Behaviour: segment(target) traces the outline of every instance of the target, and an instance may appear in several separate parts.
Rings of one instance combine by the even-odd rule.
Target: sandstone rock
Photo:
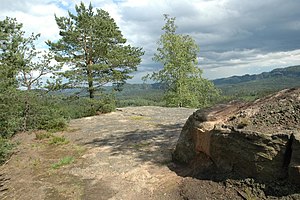
[[[296,90],[285,90],[275,94],[248,104],[235,102],[230,104],[216,107],[212,109],[198,110],[189,117],[182,131],[173,155],[174,160],[191,165],[194,170],[192,174],[219,175],[233,176],[240,178],[253,178],[259,181],[266,182],[278,180],[287,179],[293,183],[300,184],[300,134],[299,136],[300,125],[298,120],[300,109],[300,89]]]
[[[292,137],[291,152],[291,160],[289,166],[289,178],[292,182],[300,185],[300,134],[298,131],[298,133],[293,135]]]

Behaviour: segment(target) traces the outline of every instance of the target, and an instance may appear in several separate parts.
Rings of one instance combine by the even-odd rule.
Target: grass
[[[36,135],[36,140],[41,140],[48,139],[54,136],[52,135],[54,134],[47,132],[43,133],[39,132],[34,134]]]
[[[149,120],[149,118],[148,117],[140,116],[131,116],[130,119],[133,120]]]
[[[79,156],[83,155],[86,150],[86,148],[82,146],[76,145],[74,145],[74,149],[75,149],[77,155]]]
[[[68,156],[61,158],[58,162],[51,165],[51,168],[54,169],[58,169],[63,166],[68,165],[74,162],[74,157],[72,156]]]
[[[69,142],[63,135],[62,137],[56,136],[52,136],[51,140],[49,142],[50,145],[61,145],[68,144]]]
[[[47,139],[49,141],[48,144],[53,145],[62,145],[67,144],[70,142],[63,136],[56,136],[52,133],[46,132],[42,133],[36,133],[36,140],[43,140]]]

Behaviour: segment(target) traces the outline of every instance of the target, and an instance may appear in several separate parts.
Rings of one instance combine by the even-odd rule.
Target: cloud
[[[300,62],[300,49],[296,50],[290,51],[272,52],[266,53],[256,50],[231,51],[218,53],[212,52],[207,53],[207,56],[199,57],[200,63],[199,67],[204,70],[204,76],[210,79],[232,76],[233,75],[240,75],[247,74],[260,73],[271,70],[275,68],[285,67],[294,65],[298,65]]]
[[[44,41],[49,40],[55,40],[59,37],[58,33],[58,29],[56,23],[54,19],[54,15],[55,13],[59,15],[65,15],[66,11],[62,8],[59,7],[59,3],[54,3],[50,0],[46,0],[42,2],[37,0],[29,0],[25,1],[21,0],[10,1],[4,0],[4,3],[0,2],[5,6],[0,8],[1,14],[0,19],[4,19],[6,15],[10,17],[16,18],[18,22],[23,24],[23,29],[28,36],[32,33],[38,34],[39,33],[41,34],[41,38],[39,40],[37,47],[41,49],[45,49],[46,47]],[[10,9],[6,9],[7,6]]]
[[[163,19],[163,14],[169,14],[177,19],[178,33],[191,35],[200,47],[199,60],[199,67],[204,69],[204,75],[210,79],[218,77],[249,73],[255,73],[280,67],[299,64],[300,58],[300,11],[299,13],[300,2],[293,0],[254,0],[250,1],[246,0],[132,0],[94,0],[92,3],[95,8],[100,8],[109,12],[116,22],[125,37],[131,45],[141,47],[145,50],[143,61],[134,79],[135,83],[145,73],[157,70],[161,67],[159,63],[154,63],[151,59],[157,47],[156,43],[162,33]],[[53,15],[63,16],[67,14],[67,9],[74,13],[74,6],[81,0],[13,0],[1,0],[0,20],[7,16],[16,17],[24,26],[26,32],[42,33],[41,47],[45,47],[43,41],[47,39],[54,40],[59,39],[58,30]],[[90,0],[84,0],[84,4],[89,4]]]

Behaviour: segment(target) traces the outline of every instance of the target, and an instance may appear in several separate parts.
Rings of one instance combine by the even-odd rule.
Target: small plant
[[[50,145],[63,145],[69,143],[69,141],[63,136],[61,137],[57,136],[53,136],[49,142]]]
[[[36,141],[37,140],[50,139],[48,138],[53,137],[53,134],[48,132],[43,133],[39,132],[35,133],[36,137]]]
[[[32,164],[35,168],[36,167],[40,166],[41,162],[42,161],[38,158],[37,158],[33,160]]]
[[[245,189],[246,197],[245,196],[246,200],[256,200],[255,196],[254,198],[251,191],[249,188],[247,188]]]
[[[62,158],[56,163],[52,164],[51,167],[53,169],[58,169],[63,166],[70,164],[74,162],[74,157],[70,156],[65,156],[67,157]]]
[[[131,116],[130,119],[133,120],[146,120],[147,118],[143,116]]]
[[[74,147],[76,151],[77,155],[83,155],[83,154],[86,150],[86,148],[82,146],[75,145]]]

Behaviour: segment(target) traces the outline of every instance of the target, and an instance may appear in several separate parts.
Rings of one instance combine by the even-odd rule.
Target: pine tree
[[[19,114],[21,110],[19,104],[19,92],[17,91],[18,83],[16,78],[19,71],[19,65],[21,61],[19,51],[19,46],[23,41],[23,37],[22,24],[18,23],[16,19],[7,17],[4,20],[0,21],[0,137],[8,137],[12,135],[15,131],[20,130],[21,118],[20,114]]]
[[[108,12],[101,9],[96,9],[95,13],[91,3],[87,8],[81,1],[80,5],[75,6],[76,14],[69,13],[68,17],[54,17],[60,30],[61,39],[56,42],[47,42],[53,52],[55,52],[57,61],[69,67],[68,70],[60,74],[68,81],[66,85],[70,87],[87,87],[89,92],[89,97],[94,98],[95,91],[108,83],[112,83],[116,85],[123,85],[127,79],[132,78],[129,74],[132,72],[137,70],[137,65],[140,64],[143,53],[142,48],[133,47],[129,45],[125,45],[126,40],[121,33],[113,18],[110,17]]]

